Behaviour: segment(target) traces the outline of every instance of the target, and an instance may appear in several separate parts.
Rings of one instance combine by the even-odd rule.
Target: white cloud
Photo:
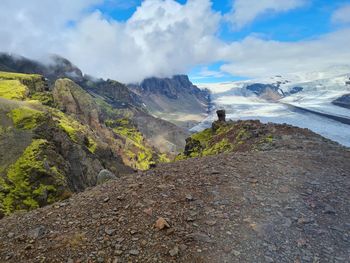
[[[350,4],[345,4],[347,5],[344,5],[338,9],[333,13],[332,18],[333,23],[342,24],[350,24]]]
[[[250,23],[254,21],[258,16],[271,12],[276,13],[281,12],[285,12],[299,7],[304,5],[308,0],[234,0],[232,10],[229,14],[226,15],[226,19],[231,22],[234,29],[240,29]]]
[[[348,47],[348,43],[350,43],[350,28],[346,28],[335,32],[331,33],[312,40],[295,42],[281,42],[272,40],[268,41],[253,37],[249,37],[240,42],[236,42],[229,45],[225,48],[225,59],[230,62],[220,67],[223,71],[237,76],[252,77],[261,77],[294,72],[307,72],[324,69],[330,66],[339,65],[350,65],[350,53]]]
[[[264,40],[253,34],[243,40],[225,43],[216,36],[223,16],[212,10],[210,0],[188,0],[184,5],[172,0],[145,0],[138,6],[136,11],[127,21],[121,22],[106,17],[92,7],[104,3],[122,3],[118,0],[26,0],[3,0],[0,12],[0,51],[12,52],[31,57],[38,57],[46,53],[57,53],[69,59],[87,73],[97,77],[111,78],[124,82],[132,82],[141,81],[144,77],[156,76],[160,77],[187,72],[194,66],[208,64],[219,61],[227,62],[220,69],[226,73],[247,77],[256,77],[296,71],[311,71],[338,64],[348,64],[350,60],[348,45],[350,41],[350,30],[347,26],[338,31],[311,40],[295,42],[282,42],[271,40]],[[298,7],[308,0],[261,0],[257,1],[247,0],[237,0],[233,15],[236,26],[241,26],[252,21],[259,15],[269,10],[279,12]],[[213,72],[205,68],[199,75],[211,77],[220,77],[223,73]],[[343,21],[337,13],[332,16]]]
[[[33,57],[41,56],[45,52],[56,52],[63,43],[63,35],[69,22],[79,20],[84,14],[85,9],[102,2],[102,0],[29,0],[24,1],[20,0],[1,0],[0,17],[0,51],[13,52]]]
[[[189,0],[186,4],[182,5],[172,0],[146,0],[137,9],[130,19],[123,23],[106,20],[101,14],[97,12],[84,19],[72,30],[68,40],[69,45],[64,53],[87,73],[92,73],[99,76],[114,78],[124,82],[140,81],[144,78],[156,75],[161,77],[179,73],[185,73],[193,66],[202,63],[208,63],[214,61],[217,56],[216,51],[221,44],[215,36],[220,20],[220,15],[212,11],[210,0]]]

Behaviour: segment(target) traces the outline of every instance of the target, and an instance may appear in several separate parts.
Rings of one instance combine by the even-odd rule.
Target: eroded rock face
[[[94,101],[92,97],[78,85],[72,81],[68,79],[58,79],[55,83],[53,90],[53,97],[59,108],[64,112],[70,114],[74,114],[79,119],[85,122],[94,128],[100,128],[99,111],[97,104]]]

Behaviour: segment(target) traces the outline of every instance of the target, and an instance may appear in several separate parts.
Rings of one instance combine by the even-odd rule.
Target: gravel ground
[[[0,262],[211,262],[342,262],[350,262],[350,150],[324,141],[304,149],[290,147],[258,152],[246,152],[225,154],[197,159],[192,159],[161,165],[152,170],[111,181],[76,195],[65,201],[27,213],[15,214],[0,221]]]

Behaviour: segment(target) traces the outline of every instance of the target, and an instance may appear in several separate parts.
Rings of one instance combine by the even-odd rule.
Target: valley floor
[[[287,262],[349,262],[350,256],[350,202],[349,198],[350,184],[350,150],[325,141],[317,146],[304,141],[304,148],[290,146],[286,149],[258,152],[232,153],[159,165],[153,170],[109,182],[77,195],[64,202],[22,214],[16,214],[1,220],[0,237],[0,262],[15,262]],[[164,218],[169,225],[160,231],[154,225],[159,218]],[[162,228],[161,219],[157,226]]]

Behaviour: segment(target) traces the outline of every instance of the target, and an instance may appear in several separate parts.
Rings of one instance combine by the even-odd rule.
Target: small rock
[[[97,260],[98,263],[104,263],[104,258],[100,257],[98,257]]]
[[[241,251],[233,250],[232,252],[234,256],[238,257],[241,253],[239,252]]]
[[[105,229],[105,233],[110,236],[114,234],[116,230],[117,229]]]
[[[287,186],[283,186],[279,188],[279,192],[282,193],[288,193],[289,192],[289,188]]]
[[[103,203],[104,201],[105,203],[109,201],[110,199],[111,198],[107,197],[103,199]]]
[[[187,196],[186,194],[186,201],[190,201],[188,202],[194,201],[194,199],[192,195],[188,194]]]
[[[179,249],[176,245],[174,248],[169,251],[170,256],[174,257],[174,256],[178,255],[179,251]]]
[[[38,227],[29,231],[28,233],[28,237],[32,239],[36,239],[44,235],[45,233],[45,227],[41,226]]]
[[[150,216],[154,215],[153,214],[153,212],[152,208],[146,208],[148,209],[144,209],[143,212]]]
[[[7,236],[8,238],[12,238],[16,235],[12,232],[9,232]]]
[[[139,253],[139,251],[134,249],[132,250],[130,250],[129,253],[130,255],[137,256]]]
[[[113,173],[108,170],[105,169],[100,171],[97,177],[97,183],[98,185],[102,184],[107,181],[112,180],[118,179],[117,178]]]
[[[161,230],[165,228],[170,228],[170,225],[169,224],[164,218],[160,217],[156,222],[154,226],[158,229]]]
[[[326,214],[335,214],[336,212],[336,210],[331,206],[327,204],[325,207],[324,212]]]
[[[119,238],[115,240],[119,243],[121,243],[126,239],[123,238]]]
[[[68,260],[67,258],[67,263],[74,263],[74,260],[70,258]]]
[[[119,256],[123,254],[123,251],[121,250],[117,250],[116,249],[115,254]]]
[[[210,220],[206,221],[205,223],[210,226],[214,226],[216,223],[216,221]]]
[[[27,250],[33,249],[35,247],[31,244],[27,244],[29,245],[26,245],[24,249]]]
[[[139,232],[136,230],[130,230],[130,234],[133,235],[137,234]]]

